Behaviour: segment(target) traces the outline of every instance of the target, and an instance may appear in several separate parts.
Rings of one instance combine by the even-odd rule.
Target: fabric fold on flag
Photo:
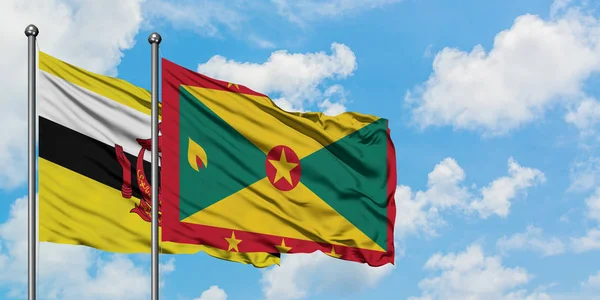
[[[359,113],[344,113],[337,116],[326,116],[321,113],[294,113],[283,111],[266,96],[242,85],[218,80],[186,69],[166,59],[162,59],[163,112],[162,133],[163,177],[161,183],[163,204],[163,240],[192,244],[202,244],[233,252],[253,252],[308,253],[320,251],[336,258],[379,266],[394,262],[394,240],[396,169],[395,154],[386,119]]]
[[[43,52],[39,52],[38,92],[39,152],[39,241],[44,242],[89,246],[101,250],[120,253],[149,253],[151,248],[150,187],[152,183],[150,179],[151,94],[145,89],[135,86],[124,80],[96,74],[66,63]],[[241,254],[203,245],[195,245],[162,241],[159,246],[163,254],[191,254],[203,251],[216,258],[264,267],[280,263],[278,251]],[[159,236],[163,235],[163,229],[159,227]]]

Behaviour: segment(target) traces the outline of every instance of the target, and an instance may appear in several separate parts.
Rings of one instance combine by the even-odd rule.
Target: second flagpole
[[[151,194],[151,216],[152,214],[151,226],[151,300],[159,300],[159,228],[159,216],[158,211],[159,207],[158,194],[158,160],[159,156],[158,139],[158,83],[159,74],[158,70],[159,56],[159,45],[162,39],[158,33],[154,32],[149,36],[148,40],[151,46],[151,136]]]

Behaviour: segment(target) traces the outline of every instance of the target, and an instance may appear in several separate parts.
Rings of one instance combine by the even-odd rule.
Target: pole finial
[[[27,26],[24,32],[27,37],[32,36],[37,37],[38,33],[39,35],[39,31],[38,29],[35,25],[31,24]]]
[[[161,35],[156,32],[152,32],[154,33],[151,33],[148,39],[148,42],[151,44],[160,44],[162,40]]]

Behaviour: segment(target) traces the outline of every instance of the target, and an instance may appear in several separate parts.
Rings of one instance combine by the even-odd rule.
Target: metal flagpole
[[[151,180],[152,184],[151,193],[151,212],[152,216],[151,225],[152,229],[151,240],[151,300],[158,300],[159,292],[159,268],[158,225],[158,208],[159,204],[158,197],[158,160],[159,156],[158,143],[158,79],[159,75],[158,68],[158,56],[159,45],[162,39],[160,35],[155,32],[150,35],[148,40],[151,45],[151,91],[152,95],[151,110],[151,153],[152,157],[151,172]]]
[[[39,32],[38,28],[32,24],[25,28],[25,34],[28,39],[28,300],[36,300],[36,263],[37,251],[36,247],[37,243],[36,200],[36,53],[36,38]]]

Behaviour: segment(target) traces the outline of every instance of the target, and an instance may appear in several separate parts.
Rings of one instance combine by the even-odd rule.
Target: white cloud
[[[600,187],[596,188],[595,193],[589,196],[585,201],[587,209],[587,217],[598,222],[600,225]]]
[[[585,236],[575,238],[571,238],[571,246],[574,252],[578,253],[592,251],[596,250],[600,250],[600,227],[596,227],[588,230]],[[586,217],[591,220],[596,221],[597,225],[600,225],[600,188],[596,188],[595,192],[588,197],[585,201],[586,207]]]
[[[134,38],[142,21],[141,5],[144,0],[114,0],[92,1],[48,0],[21,1],[17,0],[0,0],[0,10],[3,16],[0,20],[0,38],[5,46],[0,51],[3,63],[0,73],[0,88],[3,92],[0,102],[4,114],[0,121],[0,125],[4,133],[0,137],[0,188],[14,187],[24,182],[26,175],[26,137],[27,77],[26,73],[27,59],[27,40],[24,34],[25,27],[31,23],[37,25],[40,30],[38,41],[41,50],[68,62],[95,72],[115,75],[124,50],[131,48],[134,44]],[[106,22],[109,15],[110,22]]]
[[[174,265],[175,260],[174,258],[170,258],[169,260],[164,263],[161,263],[159,266],[159,273],[167,275],[165,274],[171,273],[175,271],[175,263]]]
[[[332,292],[340,294],[351,293],[376,286],[378,282],[391,272],[396,267],[390,264],[379,267],[371,267],[365,264],[334,259],[320,252],[308,254],[282,255],[281,266],[275,266],[265,270],[261,279],[262,289],[266,300],[288,300],[303,299],[312,294]]]
[[[554,293],[550,294],[550,298],[546,298],[546,299],[557,300],[597,300],[597,294],[593,292],[591,293],[584,293],[580,291],[579,292],[569,293],[560,294],[558,293]],[[524,300],[528,300],[530,299],[526,299]]]
[[[440,271],[436,276],[425,278],[419,282],[419,287],[422,291],[422,295],[418,298],[412,297],[411,300],[439,299],[456,300],[470,299],[474,300],[479,299],[493,300],[498,299],[550,299],[543,293],[527,294],[525,290],[513,291],[517,287],[527,284],[533,276],[520,266],[512,268],[503,266],[501,258],[497,256],[485,256],[480,245],[472,244],[465,251],[457,254],[451,253],[444,255],[438,253],[431,256],[424,267],[427,271]]]
[[[305,105],[313,105],[318,99],[326,110],[338,104],[333,110],[334,113],[343,110],[338,105],[343,105],[343,101],[331,101],[332,96],[340,96],[340,87],[336,85],[327,87],[323,86],[323,81],[330,79],[342,79],[350,76],[357,67],[355,55],[350,48],[343,44],[333,43],[331,47],[331,55],[321,52],[303,54],[299,53],[291,53],[282,50],[273,52],[269,58],[263,63],[243,63],[228,59],[219,55],[214,56],[206,62],[198,66],[198,72],[202,73],[215,78],[245,85],[254,90],[269,95],[278,94],[281,98],[273,100],[278,104],[287,110],[304,110]]]
[[[537,292],[529,293],[525,290],[520,290],[516,292],[512,292],[503,297],[503,300],[553,300],[551,299],[559,300],[554,297],[554,295],[550,295],[545,292]],[[582,300],[584,299],[578,298],[572,298],[575,299]]]
[[[588,135],[592,133],[594,126],[600,123],[600,102],[594,99],[588,98],[579,103],[576,109],[572,110],[565,116],[565,120],[569,123],[573,124],[581,130],[584,134]]]
[[[293,103],[287,99],[285,98],[276,98],[278,99],[273,99],[273,102],[280,108],[285,111],[292,112],[305,112],[305,110],[301,108],[295,107]]]
[[[148,270],[135,265],[126,255],[111,255],[107,258],[100,257],[99,252],[87,247],[46,243],[41,243],[39,249],[39,279],[38,284],[40,296],[44,298],[77,299],[101,299],[122,300],[148,299],[150,291],[150,280]],[[27,197],[16,200],[11,207],[8,221],[0,225],[0,282],[0,286],[5,286],[12,290],[12,294],[24,295],[27,282]],[[160,266],[162,278],[175,269],[173,260],[169,260],[165,264]]]
[[[555,0],[552,4],[550,10],[550,15],[554,17],[555,16],[560,13],[565,11],[569,6],[571,4],[572,0]]]
[[[485,135],[505,134],[510,131],[543,116],[545,112],[556,104],[567,105],[585,98],[582,88],[584,82],[594,73],[600,71],[600,21],[574,8],[565,8],[565,1],[560,1],[555,4],[553,17],[547,21],[537,16],[528,14],[517,17],[512,27],[497,34],[494,40],[493,48],[487,53],[481,45],[475,46],[470,53],[454,48],[445,48],[437,54],[433,63],[433,72],[426,82],[408,93],[405,100],[413,105],[413,120],[422,127],[450,125],[457,129],[481,131]]]
[[[174,272],[175,270],[175,259],[171,257],[170,259],[165,262],[160,262],[159,265],[159,287],[161,288],[165,286],[165,277],[169,274]]]
[[[524,233],[518,233],[508,237],[504,236],[497,241],[497,248],[502,252],[517,250],[528,250],[540,253],[543,256],[551,256],[564,253],[566,247],[562,241],[555,237],[550,238],[544,237],[542,229],[534,226],[528,226]]]
[[[236,30],[240,28],[245,20],[244,14],[241,13],[237,6],[237,2],[230,0],[228,2],[199,0],[192,1],[188,0],[180,1],[148,0],[144,7],[144,13],[147,17],[157,21],[166,20],[176,28],[190,30],[202,35],[211,36],[219,35],[220,31],[218,27],[223,26],[229,30]]]
[[[427,191],[418,191],[413,195],[410,187],[401,185],[397,188],[395,196],[397,210],[395,235],[400,238],[410,233],[421,231],[429,235],[437,235],[436,229],[446,224],[445,222],[439,215],[440,210],[451,209],[449,208],[463,207],[470,196],[468,189],[460,184],[465,179],[465,174],[463,170],[453,158],[446,158],[435,166],[434,170],[428,174]]]
[[[541,299],[564,300],[594,300],[598,299],[598,293],[600,290],[600,270],[595,274],[590,275],[585,281],[580,283],[581,289],[571,291],[571,292],[562,293],[558,293],[554,292],[548,295],[546,294],[546,298],[541,298]],[[556,283],[550,286],[557,285]]]
[[[591,156],[586,159],[577,161],[571,166],[570,173],[571,184],[568,190],[571,191],[575,191],[584,192],[592,189],[600,185],[600,157]]]
[[[260,48],[267,49],[277,48],[274,42],[267,40],[256,35],[250,35],[248,38],[250,42],[251,42]]]
[[[372,9],[399,2],[402,0],[306,0],[302,1],[288,0],[271,0],[277,8],[278,13],[286,17],[291,21],[300,25],[304,25],[307,20],[322,20],[331,17],[337,17],[344,14],[353,13],[361,10]]]
[[[384,6],[402,0],[323,0],[293,1],[285,0],[253,1],[251,6],[246,0],[230,0],[226,1],[204,0],[146,0],[144,7],[144,15],[150,20],[145,25],[152,27],[155,22],[166,21],[176,28],[189,30],[205,36],[221,37],[227,32],[247,41],[260,48],[271,49],[276,47],[274,43],[256,34],[249,25],[257,15],[262,19],[283,16],[289,21],[301,26],[306,25],[306,21],[311,21],[324,18],[336,17],[348,13],[352,13]]]
[[[453,158],[445,158],[444,160],[435,166],[434,170],[428,174],[428,190],[424,193],[427,197],[432,206],[443,209],[455,206],[463,205],[469,196],[469,193],[466,187],[459,185],[465,178],[465,172]]]
[[[510,200],[514,198],[517,192],[524,191],[528,188],[540,183],[545,182],[545,176],[541,171],[532,168],[522,167],[511,157],[508,162],[508,170],[509,176],[502,177],[495,180],[488,186],[483,188],[481,192],[483,196],[481,199],[474,201],[470,204],[470,208],[478,212],[482,218],[486,218],[493,214],[496,214],[502,217],[506,217],[509,212],[511,204]]]
[[[596,250],[600,250],[600,229],[593,228],[587,231],[586,236],[581,237],[577,238],[571,238],[571,245],[574,252],[579,253],[591,251]]]
[[[199,298],[195,298],[194,300],[227,300],[228,297],[225,291],[217,286],[211,286],[210,288],[206,290],[201,294]]]
[[[594,275],[590,275],[586,281],[582,283],[582,287],[583,286],[587,288],[600,289],[600,270],[598,273]]]
[[[157,21],[166,20],[176,28],[192,30],[202,35],[213,36],[219,36],[224,29],[234,32],[241,33],[246,30],[254,15],[258,14],[263,18],[272,17],[274,12],[286,18],[291,22],[301,26],[305,26],[307,21],[313,21],[326,18],[337,17],[343,15],[381,7],[402,1],[400,0],[307,0],[303,1],[273,0],[266,2],[254,1],[250,6],[246,0],[229,0],[225,2],[210,0],[146,0],[147,4],[144,7],[145,16]],[[249,41],[262,48],[274,48],[273,43],[258,37],[254,33],[246,36]]]
[[[343,104],[339,103],[332,103],[329,99],[325,99],[324,101],[318,104],[318,107],[322,110],[325,115],[331,116],[335,116],[340,114],[346,111],[346,107]]]
[[[592,289],[596,289],[600,290],[600,271],[599,271],[594,275],[590,275],[586,281],[581,283],[582,287]]]
[[[417,197],[412,197],[410,187],[401,185],[397,187],[395,195],[397,213],[395,224],[395,236],[400,239],[412,233],[416,233],[421,231],[427,235],[432,236],[437,235],[437,228],[444,226],[446,224],[444,220],[439,217],[439,213],[437,208],[432,206],[428,203],[428,198],[423,196]],[[416,195],[422,195],[427,193],[419,191]]]
[[[400,237],[421,231],[428,235],[437,235],[436,229],[445,225],[445,221],[440,217],[440,212],[447,210],[461,211],[466,214],[478,213],[481,218],[486,218],[494,214],[503,217],[508,216],[511,204],[519,192],[523,192],[536,184],[544,181],[544,174],[537,169],[522,167],[511,157],[508,161],[508,169],[509,175],[495,179],[488,186],[481,188],[477,194],[470,189],[464,182],[466,176],[464,171],[453,158],[444,158],[428,176],[427,191],[418,191],[413,194],[410,187],[401,185],[397,188],[396,195],[397,216],[396,221],[396,235]]]
[[[147,299],[149,296],[150,283],[149,285],[149,276],[140,268],[135,266],[133,262],[126,257],[116,256],[108,261],[98,259],[95,264],[98,270],[95,274],[85,274],[83,278],[65,280],[59,277],[64,274],[70,272],[70,270],[64,270],[60,273],[56,273],[52,274],[56,281],[52,285],[52,289],[55,289],[56,295],[61,295],[61,299]],[[75,266],[81,268],[80,272],[87,272],[80,266]],[[39,267],[43,268],[42,263]]]
[[[426,48],[423,55],[426,58],[428,58],[432,56],[433,55],[432,50],[433,48],[433,44],[429,44]]]
[[[328,87],[324,94],[325,99],[317,105],[325,115],[331,116],[335,116],[345,112],[346,108],[344,105],[346,101],[346,95],[343,86],[339,85],[335,85]]]

